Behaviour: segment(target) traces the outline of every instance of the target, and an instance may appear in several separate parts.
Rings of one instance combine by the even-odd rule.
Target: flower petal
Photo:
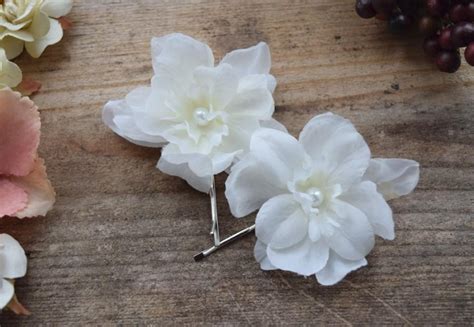
[[[50,182],[47,177],[45,164],[43,160],[38,158],[35,162],[34,170],[27,176],[23,177],[12,177],[11,181],[18,186],[27,192],[28,196],[28,202],[26,208],[16,213],[14,216],[20,218],[44,216],[52,209],[55,201],[55,192]]]
[[[63,31],[61,26],[59,22],[55,19],[49,18],[50,28],[46,35],[40,38],[35,39],[33,42],[26,42],[25,45],[27,52],[34,58],[39,58],[46,48],[51,45],[58,43],[62,39],[63,35]]]
[[[363,138],[349,121],[339,116],[328,113],[327,114],[319,115],[312,119],[304,128],[300,135],[300,141],[303,145],[306,151],[312,158],[316,166],[322,167],[330,173],[331,177],[331,183],[340,185],[347,189],[351,185],[361,179],[369,165],[371,155],[370,150]]]
[[[236,116],[252,116],[258,118],[258,120],[267,120],[271,118],[274,112],[274,101],[272,96],[270,92],[266,89],[255,89],[242,92],[237,94],[233,100],[233,101],[228,104],[226,111]]]
[[[275,77],[269,74],[254,74],[252,75],[248,75],[240,79],[239,84],[239,92],[242,92],[246,90],[250,90],[260,88],[266,89],[272,93],[275,91],[277,84]]]
[[[0,164],[0,174],[22,176],[29,174],[33,168],[40,137],[40,119],[38,110],[32,101],[27,98],[21,98],[20,94],[7,88],[0,90],[0,153],[1,157]]]
[[[6,307],[10,302],[13,298],[15,293],[13,284],[9,281],[4,279],[0,279],[0,309],[2,309]]]
[[[367,218],[363,212],[357,208],[347,203],[340,200],[334,200],[333,211],[334,217],[330,217],[340,226],[334,227],[332,235],[325,235],[325,238],[331,249],[341,256],[349,260],[358,260],[364,258],[372,249],[374,245],[374,232]]]
[[[142,146],[158,148],[162,147],[166,142],[162,137],[154,135],[150,135],[142,131],[136,124],[134,117],[134,109],[124,100],[120,100],[116,101],[109,101],[104,107],[102,115],[103,122],[117,134],[122,137],[135,144]]]
[[[262,120],[260,123],[261,127],[264,128],[268,128],[278,130],[285,133],[288,133],[288,131],[284,125],[275,119],[271,118],[273,119],[266,120]]]
[[[239,162],[232,167],[231,172],[226,182],[226,189],[225,194],[229,204],[232,214],[236,217],[244,217],[258,209],[268,200],[273,197],[286,192],[286,185],[279,183],[271,169],[271,165],[267,163],[261,163],[251,155],[247,155]]]
[[[260,264],[261,269],[266,271],[271,270],[273,270],[278,269],[274,266],[273,266],[268,258],[266,251],[267,251],[267,245],[262,242],[258,240],[257,241],[254,248],[254,255],[256,259]]]
[[[47,34],[50,29],[50,25],[51,25],[49,16],[41,11],[37,11],[29,27],[28,26],[28,31],[35,39],[43,37]]]
[[[208,95],[211,103],[215,109],[220,110],[224,109],[232,100],[237,92],[238,84],[238,78],[235,72],[230,65],[221,65],[215,68],[202,66],[194,69],[194,81],[201,87],[206,87],[208,91]]]
[[[265,202],[258,212],[256,220],[256,235],[259,240],[266,244],[270,244],[278,232],[281,225],[291,217],[291,222],[299,219],[301,215],[298,203],[296,202],[291,194],[282,194],[271,198]],[[299,239],[293,242],[290,246],[300,241],[305,236],[305,232]],[[279,232],[282,234],[283,230]]]
[[[280,223],[278,227],[274,233],[269,246],[274,249],[283,249],[288,248],[298,243],[305,238],[308,234],[308,219],[305,213],[301,210],[297,210],[285,220]]]
[[[26,207],[28,199],[27,193],[21,188],[12,183],[6,178],[0,178],[0,218],[7,216],[13,216],[13,215]]]
[[[0,244],[3,248],[0,249],[0,277],[12,279],[22,277],[26,274],[27,266],[27,259],[24,251],[20,244],[14,238],[7,234],[0,234]]]
[[[11,60],[17,57],[23,52],[24,46],[24,41],[10,36],[7,36],[0,40],[0,48],[2,48],[5,50],[7,58]]]
[[[5,50],[2,48],[0,48],[0,61],[1,65],[0,76],[0,86],[16,87],[21,83],[22,79],[22,71],[15,63],[8,61]]]
[[[268,247],[267,254],[271,264],[279,269],[294,272],[301,275],[306,276],[312,275],[324,268],[328,259],[329,249],[326,243],[322,240],[317,242],[313,242],[307,237],[299,243],[289,248],[279,250]]]
[[[369,180],[377,184],[377,191],[381,193],[386,200],[394,199],[411,193],[416,187],[419,181],[420,173],[419,163],[415,161],[403,159],[372,159],[369,168],[364,176],[364,180]]]
[[[66,15],[71,11],[73,4],[73,0],[45,0],[42,5],[41,10],[41,11],[45,13],[49,16],[54,18],[58,18]]]
[[[269,74],[271,67],[271,59],[270,50],[267,44],[262,42],[250,48],[236,50],[228,54],[222,59],[221,64],[228,64],[234,67],[239,73],[240,78],[244,77],[248,75],[257,74]]]
[[[308,158],[301,144],[293,137],[289,134],[272,129],[268,129],[262,128],[255,132],[252,137],[250,145],[250,150],[253,156],[261,162],[272,166],[272,170],[281,183],[286,185],[290,181],[292,180],[295,173],[301,170],[308,165]]]
[[[344,278],[347,274],[360,268],[367,265],[367,262],[365,258],[358,260],[353,261],[342,258],[333,251],[331,251],[329,255],[329,259],[325,267],[320,271],[316,273],[316,277],[318,281],[321,285],[327,286],[331,286],[336,284]]]
[[[163,74],[178,77],[176,78],[184,83],[191,80],[194,69],[200,66],[214,67],[214,58],[211,49],[205,44],[188,36],[178,33],[174,33],[163,37],[153,38],[151,43],[154,73],[159,76]]]
[[[199,154],[181,154],[177,148],[173,145],[169,145],[164,148],[160,159],[157,166],[161,171],[169,175],[176,176],[186,180],[188,184],[199,191],[206,193],[210,190],[213,175],[212,170],[212,160],[207,156]]]
[[[394,223],[392,215],[392,211],[380,193],[377,192],[377,186],[372,182],[366,181],[356,185],[355,185],[346,193],[341,195],[339,199],[348,203],[361,210],[366,215],[374,230],[375,234],[392,241],[395,237],[394,228]]]

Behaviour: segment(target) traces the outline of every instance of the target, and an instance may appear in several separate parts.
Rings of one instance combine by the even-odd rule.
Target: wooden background
[[[27,220],[1,219],[0,230],[16,237],[25,247],[29,260],[28,276],[18,281],[17,294],[34,315],[22,319],[5,312],[0,315],[1,326],[28,325],[294,325],[473,325],[474,235],[474,68],[464,67],[455,75],[440,74],[423,58],[417,38],[401,38],[388,34],[378,21],[358,19],[353,10],[354,0],[77,0],[70,16],[74,23],[60,44],[49,48],[38,61],[23,55],[18,61],[27,76],[42,80],[43,89],[33,100],[40,106],[43,125],[41,151],[58,194],[56,207],[47,217]],[[101,123],[101,109],[107,100],[120,98],[137,86],[147,84],[151,75],[150,38],[176,31],[190,34],[210,44],[219,58],[232,49],[250,46],[262,40],[269,42],[273,57],[273,72],[280,83],[276,93],[277,117],[295,136],[313,115],[331,110],[352,120],[366,138],[375,156],[412,158],[420,162],[423,168],[420,185],[413,195],[393,202],[397,234],[395,242],[379,240],[368,258],[369,266],[356,272],[335,287],[320,287],[313,278],[305,279],[286,272],[261,272],[253,257],[254,235],[197,264],[191,256],[210,244],[208,198],[176,178],[166,176],[154,168],[160,151],[137,147],[117,137]],[[249,224],[253,218],[238,221],[231,217],[223,193],[225,175],[218,178],[221,223],[224,235]]]

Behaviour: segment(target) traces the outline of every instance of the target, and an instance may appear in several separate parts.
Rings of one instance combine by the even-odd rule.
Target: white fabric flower
[[[256,132],[251,140],[249,153],[233,167],[226,183],[226,195],[234,216],[243,217],[258,209],[256,224],[257,243],[255,247],[255,255],[263,270],[281,269],[307,276],[315,274],[318,281],[324,285],[332,285],[338,282],[350,272],[367,264],[365,257],[374,247],[374,234],[390,240],[394,239],[394,224],[391,210],[384,198],[390,199],[410,193],[418,183],[419,165],[414,161],[393,159],[389,160],[377,159],[371,160],[371,153],[363,138],[349,121],[330,113],[315,117],[306,126],[300,135],[299,141],[290,135],[276,130],[262,129]]]
[[[27,264],[27,259],[24,251],[20,244],[13,238],[9,235],[5,234],[0,234],[0,309],[5,308],[13,298],[14,294],[14,286],[11,280],[22,277],[26,274]]]
[[[103,120],[115,132],[135,144],[152,147],[164,147],[158,168],[165,173],[183,178],[193,187],[203,192],[209,192],[212,176],[227,170],[236,158],[246,152],[253,132],[263,126],[285,129],[271,118],[274,111],[274,104],[272,93],[277,85],[274,77],[270,75],[271,61],[269,47],[263,42],[251,48],[233,51],[225,56],[219,65],[215,66],[213,53],[208,46],[188,36],[180,34],[172,34],[164,37],[152,39],[152,51],[154,74],[150,87],[141,87],[133,91],[123,100],[109,102],[105,107],[103,113]]]
[[[5,49],[8,59],[12,59],[20,55],[25,47],[31,57],[38,58],[43,52],[47,46],[55,44],[61,40],[63,36],[63,29],[57,19],[68,14],[72,7],[73,0],[4,0],[0,7],[0,47]]]

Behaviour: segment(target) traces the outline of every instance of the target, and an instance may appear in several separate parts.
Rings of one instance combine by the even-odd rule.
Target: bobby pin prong
[[[212,247],[194,256],[194,260],[196,261],[200,261],[207,257],[218,250],[243,237],[249,234],[255,230],[255,225],[253,225],[249,227],[244,229],[237,233],[225,239],[217,245],[215,245]]]
[[[214,240],[214,245],[217,246],[220,244],[220,237],[218,220],[217,201],[215,182],[214,176],[212,176],[212,181],[211,188],[209,193],[211,205],[211,213],[212,225],[210,234],[213,236]]]

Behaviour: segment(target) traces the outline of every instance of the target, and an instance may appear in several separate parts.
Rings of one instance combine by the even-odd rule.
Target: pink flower
[[[8,88],[0,89],[0,217],[10,216],[19,218],[43,216],[51,209],[55,201],[55,193],[47,177],[44,162],[37,154],[39,144],[41,123],[38,108],[28,97],[21,97],[20,93],[14,92]]]

